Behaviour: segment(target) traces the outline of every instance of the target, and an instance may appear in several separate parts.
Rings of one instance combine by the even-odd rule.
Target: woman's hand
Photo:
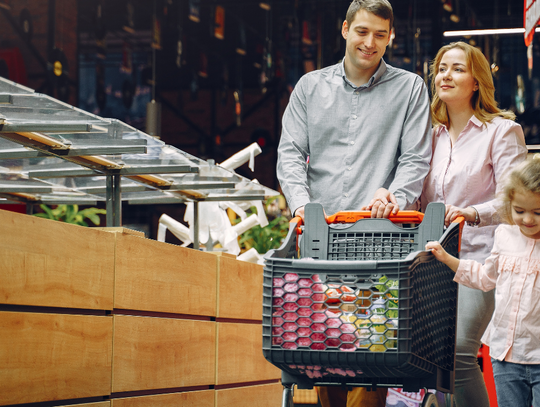
[[[476,219],[476,210],[472,207],[462,208],[455,206],[447,204],[446,207],[445,226],[447,226],[454,221],[457,217],[461,216],[464,217],[466,222],[474,222]]]
[[[361,208],[363,210],[367,210],[371,211],[371,218],[388,218],[392,214],[396,215],[399,210],[399,206],[395,197],[391,192],[384,188],[379,188],[375,193],[373,198],[368,205]]]

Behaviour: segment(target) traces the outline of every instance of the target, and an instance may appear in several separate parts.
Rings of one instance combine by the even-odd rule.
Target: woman
[[[432,91],[433,149],[431,168],[425,181],[421,202],[423,209],[430,202],[442,202],[446,204],[446,224],[463,215],[468,224],[463,229],[460,259],[474,259],[482,264],[488,256],[493,245],[494,231],[498,222],[495,205],[495,196],[498,184],[506,171],[526,158],[527,151],[521,126],[514,122],[515,116],[512,112],[499,109],[494,97],[495,90],[489,64],[481,51],[463,42],[457,42],[442,47],[431,64],[430,74]],[[489,400],[481,371],[477,363],[477,353],[480,346],[480,340],[490,320],[494,306],[494,293],[460,286],[458,298],[455,399],[457,407],[489,407]]]

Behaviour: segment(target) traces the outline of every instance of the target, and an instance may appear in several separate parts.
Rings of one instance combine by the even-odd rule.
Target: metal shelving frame
[[[256,201],[279,195],[277,191],[270,189],[217,165],[211,160],[205,161],[167,144],[117,119],[106,119],[67,104],[0,77],[0,203],[26,203],[28,213],[32,213],[34,205],[42,203],[51,205],[64,204],[95,205],[99,202],[105,202],[107,211],[106,222],[108,227],[121,226],[123,201],[132,204],[194,203],[195,220],[194,231],[194,248],[198,249],[198,203],[206,201]]]

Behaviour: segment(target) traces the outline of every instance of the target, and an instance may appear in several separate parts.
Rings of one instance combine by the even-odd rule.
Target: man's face
[[[375,72],[390,40],[390,21],[379,17],[365,10],[359,10],[349,28],[347,21],[343,21],[342,34],[346,41],[346,65],[349,70],[367,71],[371,74]]]

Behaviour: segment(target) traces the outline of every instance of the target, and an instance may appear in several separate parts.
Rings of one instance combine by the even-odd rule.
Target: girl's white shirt
[[[491,321],[481,341],[490,347],[490,356],[500,361],[504,360],[515,363],[526,364],[540,364],[540,240],[531,239],[522,234],[518,226],[512,225],[501,225],[496,229],[493,249],[483,265],[473,260],[460,260],[454,281],[472,288],[488,291],[495,288],[495,308]]]

